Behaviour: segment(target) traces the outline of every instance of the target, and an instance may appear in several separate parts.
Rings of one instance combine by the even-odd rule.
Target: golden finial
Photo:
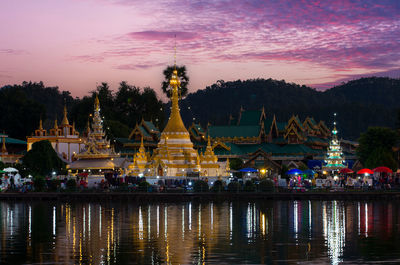
[[[39,126],[39,130],[43,130],[42,119],[40,116]]]
[[[3,136],[2,139],[2,149],[1,153],[3,154],[7,154],[7,151],[5,143],[5,136]]]
[[[64,103],[63,118],[61,125],[69,125],[69,122],[67,116],[67,109],[65,101]]]
[[[54,122],[54,129],[58,129],[58,124],[57,115]]]
[[[96,92],[95,103],[95,110],[98,111],[100,110],[100,105],[98,95]]]

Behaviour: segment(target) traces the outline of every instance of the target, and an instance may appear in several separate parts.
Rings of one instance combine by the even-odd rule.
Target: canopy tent
[[[0,175],[2,173],[7,173],[5,171],[1,170],[0,171]]]
[[[301,170],[297,169],[292,169],[288,171],[285,173],[288,175],[298,175],[303,173]]]
[[[344,168],[340,170],[339,173],[344,174],[349,174],[354,173],[354,171],[348,168]]]
[[[258,172],[257,169],[251,168],[244,168],[239,170],[241,172]]]
[[[6,168],[4,168],[3,171],[7,173],[19,172],[18,171],[18,170],[14,168],[10,167]]]
[[[359,174],[371,174],[375,173],[371,170],[367,168],[365,168],[360,170],[356,173]]]
[[[383,167],[378,167],[372,170],[375,172],[382,173],[393,173],[393,172],[390,168],[386,167],[381,166]]]

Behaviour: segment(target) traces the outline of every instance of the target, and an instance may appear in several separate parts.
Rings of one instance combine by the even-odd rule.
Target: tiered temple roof
[[[94,106],[94,111],[93,120],[89,131],[84,150],[75,156],[78,160],[71,163],[69,166],[70,169],[114,169],[120,167],[123,159],[120,159],[120,155],[115,152],[113,146],[111,146],[110,142],[106,137],[105,133],[103,129],[103,121],[100,115],[100,105],[98,97],[96,96]]]

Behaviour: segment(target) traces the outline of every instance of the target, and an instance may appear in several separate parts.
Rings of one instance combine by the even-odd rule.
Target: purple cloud
[[[163,66],[167,65],[165,64],[167,63],[156,63],[152,64],[151,63],[147,64],[125,64],[116,66],[115,69],[122,70],[131,70],[146,69],[154,67]]]
[[[170,32],[162,31],[142,31],[138,32],[131,32],[127,34],[127,36],[133,39],[152,40],[165,41],[163,40],[169,39],[173,39],[176,35],[176,39],[182,41],[191,40],[196,38],[197,34],[190,32],[168,31]]]

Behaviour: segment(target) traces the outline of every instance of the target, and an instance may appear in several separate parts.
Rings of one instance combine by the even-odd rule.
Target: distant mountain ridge
[[[400,79],[381,77],[371,77],[350,81],[322,92],[309,87],[271,79],[258,79],[230,81],[229,82],[219,81],[203,90],[190,94],[181,102],[182,116],[186,122],[191,123],[193,115],[204,127],[208,122],[215,124],[227,124],[230,115],[238,115],[241,106],[247,110],[255,110],[264,107],[267,115],[275,115],[278,121],[285,122],[294,114],[299,116],[302,121],[309,115],[317,120],[324,120],[328,126],[332,126],[333,113],[337,113],[338,128],[340,137],[355,140],[359,137],[360,133],[364,131],[370,126],[377,126],[394,127],[400,98]]]
[[[206,127],[208,123],[215,125],[227,125],[231,115],[237,118],[241,106],[247,110],[257,110],[264,107],[268,118],[276,117],[278,122],[286,122],[294,113],[303,121],[308,115],[318,121],[323,119],[328,127],[332,126],[333,113],[337,113],[339,136],[351,140],[355,140],[370,126],[379,126],[394,127],[397,119],[397,112],[400,107],[400,79],[380,77],[370,77],[351,81],[322,92],[306,86],[270,79],[260,79],[240,80],[225,82],[221,80],[210,86],[189,95],[180,102],[181,113],[187,127],[194,121]],[[0,88],[0,130],[4,131],[12,137],[23,139],[37,128],[40,117],[45,121],[44,126],[48,128],[53,127],[55,118],[62,119],[64,103],[69,111],[70,122],[76,121],[77,128],[82,129],[86,124],[89,114],[92,110],[92,97],[88,96],[81,99],[72,97],[68,91],[61,91],[56,87],[47,87],[42,83],[25,82],[20,85],[8,85]],[[134,107],[139,101],[122,97],[122,102],[115,101],[115,106],[111,93],[107,90],[101,98],[103,114],[106,118],[114,120],[116,129],[124,128],[125,134],[134,127],[134,123],[129,124],[123,119],[124,115],[114,115],[122,105],[126,105],[122,113],[140,115]],[[150,111],[145,111],[147,119],[161,117],[160,111],[169,112],[169,107],[160,108],[156,103]],[[124,137],[116,132],[115,137]]]

